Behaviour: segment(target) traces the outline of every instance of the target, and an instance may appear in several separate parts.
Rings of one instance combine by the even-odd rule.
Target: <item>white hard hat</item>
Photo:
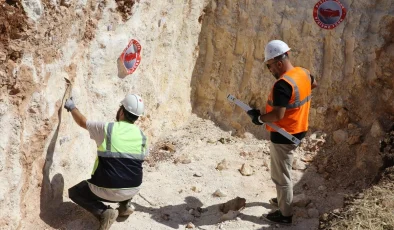
[[[290,49],[286,43],[280,40],[272,40],[266,45],[265,50],[265,58],[264,62],[266,62],[289,51]]]
[[[127,94],[123,100],[122,99],[121,103],[126,110],[132,114],[139,116],[143,115],[144,111],[144,104],[141,97],[139,95],[133,94]]]

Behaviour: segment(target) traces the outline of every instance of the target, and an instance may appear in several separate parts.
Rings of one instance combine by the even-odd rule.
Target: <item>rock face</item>
[[[176,128],[184,124],[191,114],[190,93],[190,83],[194,66],[198,53],[197,47],[201,24],[197,21],[203,10],[205,2],[194,0],[179,4],[171,4],[166,1],[160,1],[152,5],[147,2],[137,1],[130,12],[128,20],[124,20],[115,1],[57,0],[44,1],[36,0],[7,0],[0,3],[0,125],[3,133],[0,142],[0,206],[4,211],[0,212],[0,229],[35,229],[62,228],[60,219],[53,210],[61,209],[62,199],[68,200],[67,189],[89,177],[94,162],[96,147],[88,134],[75,123],[70,115],[63,108],[64,98],[72,95],[79,110],[90,120],[113,121],[120,102],[126,93],[133,92],[141,95],[145,103],[145,116],[137,122],[147,135],[151,143],[163,132]],[[118,71],[116,61],[130,39],[137,39],[142,47],[142,55],[141,64],[133,74],[122,79],[118,78]],[[69,79],[74,85],[69,93],[64,78]],[[164,14],[167,22],[158,27],[157,22],[162,19]],[[36,223],[39,215],[43,221],[33,227],[29,224]]]
[[[368,15],[361,20],[360,16],[349,13],[344,22],[332,30],[323,30],[315,23],[311,14],[314,6],[318,1],[307,1],[296,4],[283,1],[264,1],[257,3],[237,1],[218,2],[214,1],[206,6],[199,48],[200,52],[193,75],[192,96],[193,108],[200,116],[218,120],[222,125],[239,130],[253,130],[257,134],[263,135],[263,130],[253,125],[245,113],[226,101],[226,95],[236,93],[240,99],[255,107],[264,108],[268,95],[275,80],[264,65],[264,48],[268,41],[275,39],[284,40],[293,50],[290,55],[293,63],[309,69],[319,82],[319,88],[314,89],[310,122],[313,128],[334,131],[352,120],[369,127],[376,117],[365,114],[386,114],[386,121],[393,110],[393,84],[391,79],[394,67],[389,64],[393,61],[392,49],[392,30],[393,16],[388,12],[394,5],[393,1],[387,0],[377,2],[359,1],[356,5],[349,0],[342,0],[341,3],[347,8],[355,9]],[[358,34],[366,39],[356,39]],[[232,119],[221,119],[226,116]]]
[[[205,10],[199,46],[200,54],[197,60],[192,79],[192,95],[193,111],[203,118],[211,119],[227,129],[235,130],[236,135],[241,136],[247,131],[260,138],[269,138],[266,131],[252,124],[246,113],[226,100],[227,94],[235,94],[238,98],[251,106],[264,110],[266,101],[275,80],[264,64],[264,47],[272,39],[282,39],[291,47],[290,58],[293,64],[307,68],[316,77],[319,87],[313,90],[309,122],[311,129],[320,130],[332,136],[334,131],[339,130],[334,137],[335,142],[325,146],[327,155],[331,158],[338,159],[337,154],[343,156],[343,161],[338,165],[344,172],[338,179],[346,179],[345,172],[359,173],[359,179],[368,177],[366,185],[371,181],[368,175],[377,170],[359,172],[360,162],[372,162],[371,169],[378,169],[381,165],[377,148],[368,147],[367,152],[359,145],[375,143],[375,147],[381,134],[375,120],[382,124],[392,123],[394,111],[393,57],[394,18],[389,9],[394,8],[394,2],[390,0],[376,1],[359,1],[341,0],[340,2],[348,9],[356,10],[361,13],[357,15],[349,12],[344,22],[334,29],[330,30],[321,29],[313,20],[312,11],[317,1],[307,1],[292,3],[285,1],[261,1],[257,3],[248,1],[212,1]],[[357,124],[362,130],[362,134],[346,128],[349,123]],[[357,162],[344,162],[355,155],[359,156]]]

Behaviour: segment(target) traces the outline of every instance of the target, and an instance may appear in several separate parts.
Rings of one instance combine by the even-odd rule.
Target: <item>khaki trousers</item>
[[[293,151],[297,148],[292,144],[276,144],[271,142],[270,146],[271,166],[271,178],[276,185],[278,204],[279,209],[283,216],[292,216],[293,187],[291,178],[291,174],[293,159]]]

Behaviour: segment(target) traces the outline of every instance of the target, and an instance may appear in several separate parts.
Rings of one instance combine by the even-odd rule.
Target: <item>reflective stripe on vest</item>
[[[132,152],[114,151],[111,150],[113,140],[112,139],[113,134],[113,130],[115,123],[107,123],[106,136],[102,144],[98,147],[97,154],[98,154],[93,169],[92,174],[93,176],[98,166],[99,162],[98,157],[109,158],[115,158],[122,159],[122,158],[140,161],[143,161],[148,154],[147,142],[147,138],[139,128],[133,124],[130,124],[126,122],[118,122],[117,125],[119,128],[123,126],[127,125],[126,129],[129,131],[135,131],[132,135],[125,138],[128,141],[125,143],[119,143],[124,146],[117,146],[118,148],[122,148],[127,149],[127,144],[130,143],[136,146]],[[135,142],[140,140],[140,143]],[[136,135],[138,131],[138,136]]]
[[[98,150],[98,156],[102,157],[113,158],[127,158],[139,160],[144,160],[145,156],[147,155],[147,151],[146,144],[147,139],[146,137],[141,130],[139,130],[141,137],[142,141],[141,146],[141,150],[138,152],[122,153],[124,152],[111,152],[111,148],[112,144],[111,140],[114,123],[109,123],[107,127],[107,131],[106,136],[107,134],[105,146],[106,144],[106,149],[107,150],[103,151]],[[102,145],[103,146],[104,142]]]
[[[286,81],[292,88],[292,92],[291,97],[286,108],[285,113],[283,118],[273,123],[280,127],[284,129],[291,134],[303,132],[308,130],[309,122],[308,123],[310,105],[311,101],[311,78],[308,70],[298,67],[296,67],[291,70],[286,72],[278,81],[281,80]],[[272,89],[267,101],[266,108],[266,113],[270,112],[274,109],[273,102],[273,89]],[[271,132],[277,132],[269,126],[266,126],[266,129]]]
[[[287,105],[286,108],[287,109],[292,109],[300,107],[304,104],[311,100],[311,95],[306,96],[303,100],[300,100],[300,96],[299,89],[295,81],[290,77],[285,75],[283,78],[292,83],[293,89],[295,95],[295,99],[293,103]],[[311,78],[310,75],[306,69],[302,68],[300,69],[304,70],[308,77],[309,81],[310,82],[311,82]],[[268,105],[272,106],[273,108],[273,103],[272,99],[270,98],[272,100],[269,100],[267,101]]]

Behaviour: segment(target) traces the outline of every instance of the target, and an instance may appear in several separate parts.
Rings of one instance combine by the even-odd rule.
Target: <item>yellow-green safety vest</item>
[[[147,142],[147,138],[138,126],[121,120],[120,122],[106,123],[105,128],[105,137],[103,143],[98,147],[97,156],[91,178],[89,182],[97,186],[107,188],[125,188],[138,187],[142,182],[143,171],[142,168],[142,164],[145,158],[148,154]]]

